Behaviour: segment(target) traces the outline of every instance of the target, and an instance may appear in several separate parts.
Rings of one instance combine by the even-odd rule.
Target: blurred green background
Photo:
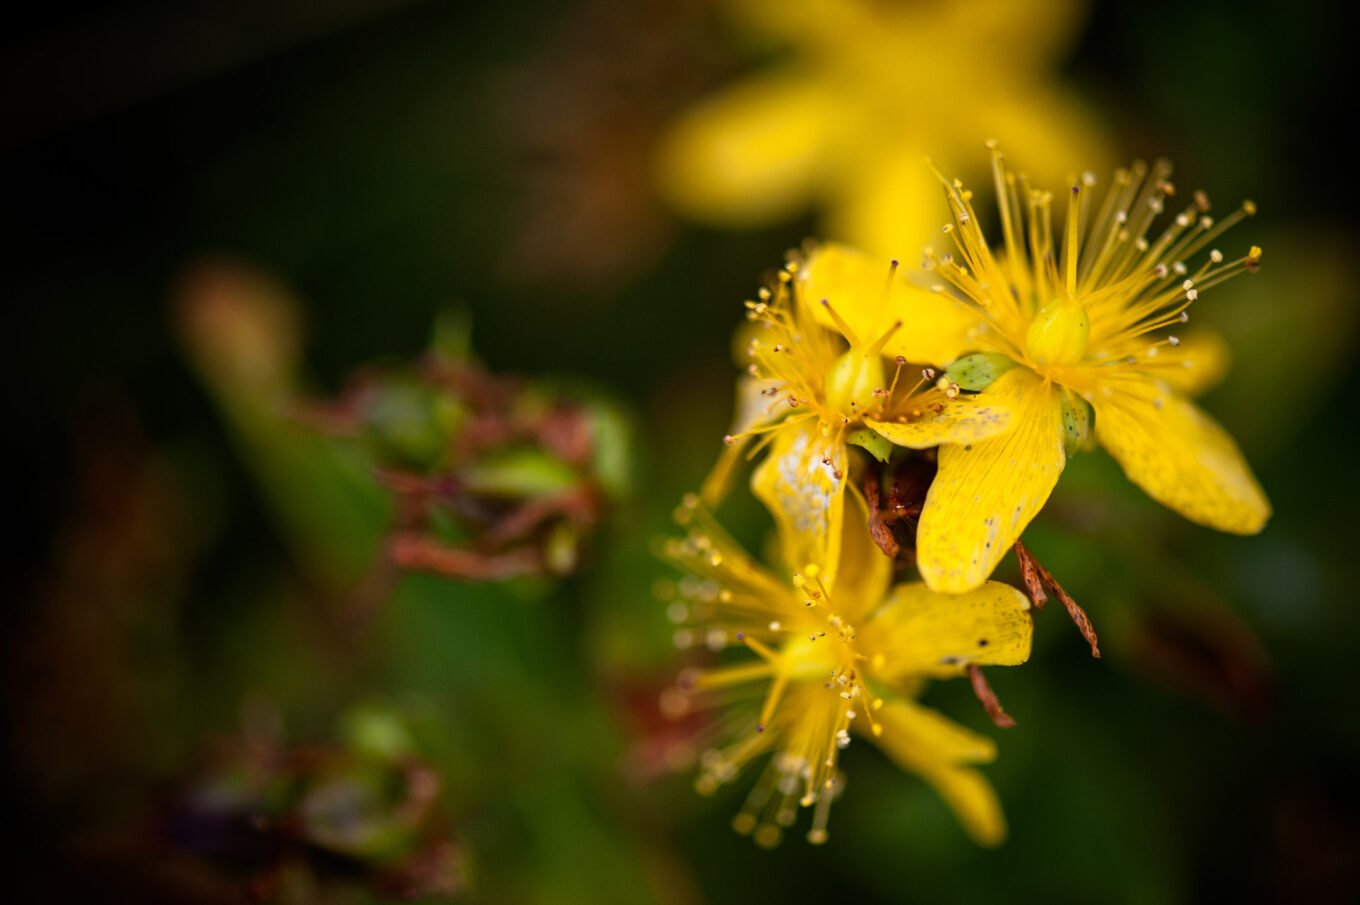
[[[701,2],[250,3],[50,3],[17,12],[0,40],[5,269],[4,498],[14,523],[5,546],[4,674],[8,885],[25,901],[240,901],[385,901],[392,846],[439,861],[465,901],[554,902],[1355,900],[1360,894],[1360,725],[1353,718],[1360,616],[1350,574],[1360,490],[1355,474],[1356,202],[1338,93],[1350,70],[1339,4],[1100,3],[1082,18],[1052,77],[1083,103],[1117,157],[1171,155],[1182,187],[1256,201],[1262,212],[1232,238],[1266,248],[1262,273],[1218,289],[1195,307],[1233,343],[1234,371],[1205,403],[1239,438],[1277,510],[1261,537],[1225,538],[1182,522],[1132,489],[1105,456],[1082,457],[1026,538],[1095,620],[1107,658],[1095,662],[1059,611],[1040,614],[1032,663],[991,679],[1019,728],[996,732],[959,682],[932,688],[926,700],[1000,740],[1001,759],[988,770],[1006,807],[1012,837],[996,852],[973,848],[933,793],[867,746],[851,746],[828,845],[759,850],[728,828],[746,783],[703,800],[671,763],[680,729],[657,716],[655,700],[685,660],[671,648],[650,542],[716,455],[731,405],[731,332],[761,273],[822,224],[818,207],[766,227],[733,232],[686,222],[660,202],[652,180],[656,144],[678,112],[780,56]],[[417,575],[364,591],[387,506],[360,458],[262,407],[263,384],[211,363],[243,347],[228,326],[184,342],[192,276],[209,260],[268,274],[286,314],[258,341],[265,363],[302,357],[305,389],[329,396],[364,362],[418,355],[440,310],[467,310],[477,354],[492,370],[575,382],[633,419],[632,480],[572,578],[475,585]],[[286,811],[297,769],[339,784],[346,841],[283,854],[228,844],[194,821],[213,802],[262,799]],[[437,802],[408,824],[353,802],[418,764],[439,776]],[[358,631],[346,615],[361,592],[374,598]],[[756,540],[760,521],[752,507],[732,516]],[[303,816],[324,824],[326,797],[315,793]]]

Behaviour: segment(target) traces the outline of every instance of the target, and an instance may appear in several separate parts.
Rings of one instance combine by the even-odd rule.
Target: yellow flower
[[[837,758],[855,734],[868,737],[900,766],[921,776],[950,804],[967,832],[980,843],[994,846],[1005,836],[1005,822],[993,789],[971,765],[995,759],[993,743],[913,701],[925,679],[959,676],[972,665],[1017,665],[1028,660],[1033,628],[1027,598],[1009,585],[991,582],[963,596],[934,593],[918,582],[890,588],[892,564],[868,539],[863,504],[844,530],[837,569],[828,569],[828,561],[805,563],[787,580],[753,562],[692,496],[678,513],[689,533],[667,544],[667,556],[688,573],[671,608],[671,618],[686,625],[676,633],[680,646],[702,642],[714,650],[745,645],[755,656],[713,669],[688,671],[662,705],[676,717],[698,707],[731,704],[718,728],[726,741],[703,752],[697,788],[706,794],[735,777],[747,763],[769,754],[770,760],[733,825],[763,845],[774,845],[796,820],[798,806],[814,807],[809,842],[825,841],[829,807],[843,785]],[[796,556],[799,547],[781,532],[784,556]]]
[[[891,444],[920,450],[946,443],[970,444],[997,435],[1010,427],[1010,406],[939,389],[929,371],[925,377],[902,379],[907,361],[929,360],[963,338],[970,319],[946,300],[909,286],[896,274],[896,263],[876,265],[868,257],[836,244],[814,249],[806,259],[794,258],[747,308],[755,331],[749,345],[749,376],[739,384],[736,426],[726,440],[729,447],[704,488],[705,502],[715,502],[747,439],[763,437],[751,455],[768,446],[769,454],[753,475],[752,490],[769,508],[782,531],[799,545],[795,561],[837,563],[848,471],[848,444],[860,444],[884,457]],[[876,302],[873,312],[855,308],[849,322],[837,312],[841,299],[853,304],[867,294]]]
[[[816,200],[829,215],[821,233],[882,255],[914,256],[937,226],[930,214],[936,186],[924,161],[928,151],[936,160],[968,159],[968,151],[989,136],[1032,149],[1045,168],[1037,176],[1058,180],[1079,163],[1105,159],[1104,148],[1084,109],[1058,84],[1055,67],[1078,32],[1086,4],[1080,0],[969,0],[946,3],[886,3],[881,0],[727,0],[726,5],[755,32],[789,49],[784,61],[702,102],[678,118],[660,148],[657,173],[661,190],[679,210],[696,219],[730,227],[758,226],[791,218]]]
[[[1215,379],[1226,359],[1220,344],[1207,337],[1185,342],[1166,331],[1184,324],[1199,293],[1260,264],[1260,248],[1230,261],[1214,246],[1218,236],[1255,210],[1250,201],[1219,221],[1210,216],[1208,199],[1200,192],[1163,229],[1152,226],[1175,191],[1167,162],[1120,169],[1102,200],[1094,195],[1095,178],[1088,173],[1069,188],[1062,232],[1052,225],[1052,196],[1009,171],[994,148],[993,162],[1004,247],[994,252],[987,245],[968,193],[957,180],[944,182],[955,221],[948,227],[959,256],[926,254],[929,267],[957,290],[976,321],[970,338],[960,344],[946,377],[980,392],[976,398],[1014,407],[1014,431],[979,443],[941,447],[938,474],[928,494],[917,534],[918,565],[925,582],[935,590],[956,593],[979,587],[1045,503],[1065,466],[1067,451],[1088,445],[1094,408],[1094,437],[1122,466],[1128,478],[1154,498],[1199,524],[1244,535],[1262,530],[1271,507],[1231,437],[1186,397]]]

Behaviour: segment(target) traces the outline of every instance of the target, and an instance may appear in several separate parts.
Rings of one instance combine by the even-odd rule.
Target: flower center
[[[1035,364],[1064,366],[1080,363],[1086,352],[1090,335],[1090,319],[1084,306],[1077,301],[1056,299],[1046,305],[1030,324],[1026,336],[1026,353]]]

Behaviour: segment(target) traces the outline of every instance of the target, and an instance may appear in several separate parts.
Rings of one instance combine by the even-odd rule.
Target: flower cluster
[[[1222,344],[1207,334],[1177,336],[1200,292],[1260,264],[1260,248],[1231,260],[1213,245],[1222,233],[1254,210],[1249,202],[1217,222],[1201,192],[1164,227],[1153,227],[1176,191],[1166,163],[1120,169],[1102,198],[1089,174],[1073,180],[1061,229],[1053,226],[1053,194],[1031,186],[991,149],[1003,243],[991,248],[963,184],[940,176],[954,220],[943,228],[954,249],[927,252],[919,281],[852,248],[828,243],[796,253],[747,307],[750,363],[739,383],[735,426],[701,494],[685,498],[677,516],[686,533],[668,542],[666,556],[686,573],[670,606],[680,646],[741,647],[749,654],[715,667],[687,671],[662,703],[673,715],[716,704],[731,705],[716,728],[724,737],[701,756],[700,791],[711,791],[759,756],[772,755],[734,826],[774,845],[804,805],[815,809],[809,841],[824,841],[829,807],[843,785],[838,753],[858,734],[938,789],[976,841],[995,845],[1005,833],[996,796],[973,765],[993,759],[994,745],[916,702],[927,679],[966,676],[998,726],[1013,725],[982,676],[981,666],[1023,664],[1031,653],[1032,609],[1056,592],[1099,655],[1086,615],[1019,541],[1025,528],[1044,506],[1070,456],[1099,442],[1146,493],[1194,521],[1231,533],[1259,532],[1270,507],[1232,439],[1185,396],[1209,384],[1223,368]],[[769,509],[777,529],[776,564],[760,566],[725,533],[713,515],[742,459],[762,458],[751,477],[751,491]],[[1002,557],[1014,548],[1026,592],[989,579]],[[914,565],[920,580],[898,579]]]

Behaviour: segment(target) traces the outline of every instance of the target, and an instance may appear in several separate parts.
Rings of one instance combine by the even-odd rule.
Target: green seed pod
[[[859,428],[847,433],[846,442],[864,449],[880,462],[887,463],[895,446],[891,442],[873,430],[866,428]]]
[[[997,353],[976,353],[962,357],[949,366],[944,375],[946,380],[967,391],[977,392],[986,389],[1002,374],[1014,366],[1015,362],[1007,356]]]
[[[1079,452],[1090,449],[1092,444],[1092,411],[1088,403],[1071,392],[1063,392],[1062,397],[1062,421],[1064,429],[1064,439],[1065,451],[1069,458]]]

